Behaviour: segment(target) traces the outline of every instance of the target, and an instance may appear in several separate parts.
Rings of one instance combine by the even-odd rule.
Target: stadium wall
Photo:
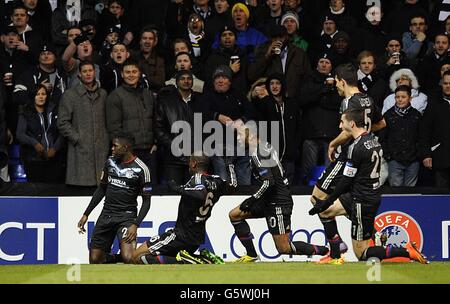
[[[90,216],[87,225],[87,234],[79,234],[76,226],[91,197],[0,197],[0,264],[47,264],[88,263],[88,241],[92,233],[95,221],[101,212],[101,206],[97,207]],[[413,196],[401,195],[399,196],[384,196],[374,227],[388,233],[388,244],[403,245],[410,239],[416,242],[430,260],[441,261],[449,261],[450,239],[450,195],[429,195]],[[207,223],[207,238],[204,246],[223,256],[226,261],[231,261],[244,252],[243,248],[233,234],[233,229],[228,220],[228,212],[247,196],[223,196],[214,208],[211,217]],[[176,219],[179,196],[153,196],[151,209],[138,231],[138,243],[163,232],[173,226]],[[325,244],[325,237],[318,216],[309,216],[306,212],[310,209],[309,196],[295,195],[294,200],[294,207],[292,219],[293,240],[301,240],[318,244]],[[255,243],[263,261],[298,261],[315,260],[307,257],[278,256],[264,219],[249,220],[255,239]],[[346,261],[357,261],[351,250],[350,221],[341,216],[338,220],[338,225],[344,240],[350,248],[346,256]],[[117,241],[112,248],[115,253],[118,249]]]

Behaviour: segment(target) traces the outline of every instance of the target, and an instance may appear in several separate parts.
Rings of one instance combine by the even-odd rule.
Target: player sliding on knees
[[[209,166],[209,157],[194,154],[189,160],[189,166],[190,170],[193,175],[185,185],[179,186],[172,181],[169,182],[169,187],[173,190],[181,195],[179,206],[177,220],[174,228],[162,234],[151,238],[138,247],[134,255],[134,263],[139,264],[224,264],[223,260],[219,257],[206,249],[201,250],[199,255],[194,254],[202,243],[204,243],[206,231],[205,225],[208,218],[210,217],[212,208],[217,202],[227,186],[225,182],[218,176],[211,176],[206,173]]]
[[[357,70],[352,64],[343,64],[336,67],[335,85],[340,96],[343,97],[340,108],[340,114],[347,110],[360,110],[364,111],[364,126],[367,132],[382,130],[386,125],[380,110],[375,104],[372,98],[366,94],[359,92]],[[317,199],[324,200],[332,193],[342,176],[342,173],[346,162],[347,152],[352,140],[351,135],[343,131],[334,139],[329,143],[328,156],[331,162],[322,174],[314,187],[311,198],[311,203],[314,205]],[[339,234],[336,221],[334,217],[319,217],[324,227],[325,234],[329,243],[337,246],[331,246],[329,255],[321,259],[319,263],[327,263],[334,259],[338,258],[348,250],[347,246],[342,240]],[[334,248],[338,248],[335,252]]]
[[[398,248],[389,245],[385,248],[381,246],[370,246],[370,241],[373,237],[375,217],[381,202],[381,195],[379,178],[381,165],[382,149],[376,137],[372,134],[367,132],[364,125],[365,119],[364,110],[352,110],[348,109],[341,116],[340,128],[351,136],[354,140],[348,149],[347,161],[344,168],[343,175],[333,192],[324,200],[317,199],[313,208],[309,211],[310,215],[318,214],[322,218],[332,218],[343,215],[348,216],[351,221],[351,233],[353,249],[358,259],[362,261],[372,258],[384,259],[396,257],[406,257],[424,264],[428,263],[427,259],[416,247],[414,243],[408,242],[405,248]],[[338,255],[328,263],[340,265],[344,263],[343,258]],[[339,242],[330,242],[331,252],[339,253]]]
[[[251,163],[252,171],[255,176],[262,184],[256,193],[245,200],[238,206],[231,210],[229,214],[230,220],[235,230],[235,234],[239,239],[246,250],[246,254],[235,261],[241,263],[258,261],[259,259],[252,241],[253,237],[246,219],[257,218],[265,218],[270,232],[271,233],[277,249],[280,254],[306,255],[324,255],[328,253],[329,249],[323,246],[318,246],[299,241],[290,241],[291,223],[291,217],[293,205],[293,200],[290,191],[288,180],[285,176],[283,168],[275,150],[271,145],[266,142],[262,142],[258,137],[255,124],[251,127],[252,122],[248,122],[245,126],[242,122],[236,122],[235,126],[237,133],[238,142],[248,148],[248,152],[251,157]]]

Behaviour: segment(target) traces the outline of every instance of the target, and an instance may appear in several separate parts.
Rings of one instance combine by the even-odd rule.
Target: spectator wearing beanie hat
[[[246,121],[256,119],[256,114],[252,104],[246,98],[242,92],[233,88],[231,84],[232,70],[226,65],[219,65],[210,77],[213,79],[213,90],[206,90],[202,97],[203,113],[204,120],[213,120],[221,123],[223,134],[235,134],[231,122],[238,120]],[[249,156],[236,156],[236,146],[227,145],[225,138],[220,142],[215,142],[215,151],[221,153],[210,158],[214,171],[213,173],[218,175],[223,179],[229,181],[235,176],[237,180],[238,185],[251,185],[251,179]],[[230,173],[228,164],[233,164],[235,175]]]
[[[248,90],[247,83],[247,79],[248,61],[246,52],[237,46],[236,43],[237,31],[233,26],[225,25],[219,30],[220,40],[220,47],[212,50],[204,65],[205,82],[208,88],[212,88],[212,80],[210,76],[219,65],[227,65],[233,70],[232,82],[232,86],[236,89],[246,92]]]
[[[299,28],[299,21],[298,16],[295,12],[291,11],[287,11],[282,17],[281,21],[281,25],[285,27],[287,31],[290,38],[291,43],[307,52],[309,43],[301,36],[300,37]]]
[[[317,54],[331,49],[333,37],[338,33],[338,28],[335,20],[332,14],[328,13],[320,17],[320,28],[315,30],[316,34],[315,38],[308,49],[309,57],[312,58],[316,58]]]
[[[341,64],[349,63],[353,62],[353,57],[350,50],[350,39],[349,35],[345,32],[344,31],[340,31],[333,36],[331,51],[335,59],[335,65],[338,66]]]
[[[232,16],[233,24],[236,29],[238,33],[236,43],[241,49],[246,50],[247,56],[251,63],[254,59],[254,52],[256,47],[267,42],[267,38],[264,34],[252,27],[250,27],[248,21],[250,17],[250,12],[248,8],[245,4],[241,3],[236,3],[232,9]],[[212,46],[213,50],[219,48],[220,44],[219,36],[218,38],[217,36]]]

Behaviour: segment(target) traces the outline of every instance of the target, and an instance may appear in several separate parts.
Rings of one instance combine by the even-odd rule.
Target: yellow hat
[[[232,10],[232,14],[234,14],[234,11],[238,8],[239,8],[244,11],[245,14],[246,16],[248,20],[250,16],[250,12],[248,8],[245,4],[241,3],[237,3],[233,6]]]

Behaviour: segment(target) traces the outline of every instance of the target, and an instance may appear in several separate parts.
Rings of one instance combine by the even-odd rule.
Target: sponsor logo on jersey
[[[110,176],[108,176],[108,182],[113,185],[115,185],[121,187],[128,187],[125,181],[123,180],[118,179],[114,178],[113,178]]]

